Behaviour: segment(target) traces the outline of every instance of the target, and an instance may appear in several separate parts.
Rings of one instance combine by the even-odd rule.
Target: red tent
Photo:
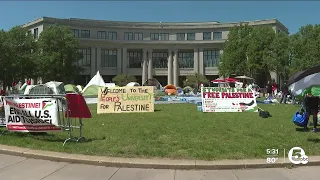
[[[214,79],[216,80],[212,80],[211,82],[216,83],[226,83],[226,81],[221,79]]]
[[[225,81],[228,82],[233,83],[238,82],[238,80],[233,78],[226,78]]]

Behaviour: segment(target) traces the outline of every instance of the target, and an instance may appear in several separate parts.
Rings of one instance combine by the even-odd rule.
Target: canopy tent
[[[164,88],[163,87],[157,79],[153,78],[146,80],[143,84],[143,86],[154,86],[156,90],[160,90]]]
[[[225,84],[229,83],[222,79],[217,78],[219,79],[216,79],[211,81],[212,83],[221,84]]]
[[[84,96],[96,96],[98,95],[98,91],[100,87],[105,87],[106,84],[103,79],[98,70],[96,74],[94,77],[93,77],[81,92]]]
[[[308,69],[304,71],[299,72],[295,74],[291,77],[289,78],[288,83],[289,89],[294,96],[299,96],[303,95],[308,92],[318,94],[315,92],[318,92],[317,88],[319,88],[320,84],[320,65]]]
[[[238,82],[238,80],[234,78],[226,78],[225,81],[229,83],[234,83]]]
[[[136,82],[131,82],[126,85],[127,87],[140,86],[140,84]]]
[[[246,76],[242,75],[244,76],[239,76],[233,77],[236,79],[244,79],[253,80],[253,78]]]
[[[64,86],[65,92],[79,93],[80,91],[79,90],[75,85],[71,84],[68,84]]]

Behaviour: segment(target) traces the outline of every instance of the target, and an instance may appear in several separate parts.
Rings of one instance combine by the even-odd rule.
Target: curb
[[[157,169],[172,169],[189,170],[193,169],[200,170],[211,170],[244,169],[269,168],[299,167],[297,166],[320,166],[320,156],[313,156],[309,157],[309,163],[305,165],[294,165],[290,163],[286,162],[278,162],[271,164],[266,163],[265,159],[236,160],[207,161],[197,160],[182,160],[160,159],[149,159],[127,158],[121,158],[98,156],[92,156],[76,154],[71,154],[47,151],[32,150],[32,149],[16,147],[12,146],[0,145],[0,154],[4,154],[8,155],[19,156],[29,158],[71,163],[92,165],[99,166],[113,167],[124,168],[134,168]]]

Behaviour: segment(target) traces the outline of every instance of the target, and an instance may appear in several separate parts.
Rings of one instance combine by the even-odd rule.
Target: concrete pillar
[[[123,49],[119,48],[117,50],[117,75],[123,74],[122,73],[122,50]]]
[[[148,53],[148,79],[154,78],[153,77],[153,70],[152,55],[152,50],[149,50]]]
[[[173,81],[174,86],[178,86],[179,84],[179,75],[178,71],[179,71],[178,54],[178,50],[176,50],[174,51],[173,66],[173,75],[174,83]]]
[[[195,73],[199,73],[199,57],[198,48],[195,48],[194,51],[194,71]]]
[[[90,74],[91,78],[96,74],[96,54],[95,49],[96,49],[95,47],[91,47],[91,57],[90,61],[91,60],[90,64],[91,64],[90,70]]]
[[[168,82],[166,83],[171,84],[173,84],[173,59],[172,52],[173,54],[172,50],[168,50]]]
[[[128,63],[127,50],[126,48],[122,48],[122,66],[123,70],[122,68],[122,74],[127,74]]]
[[[97,59],[96,64],[96,71],[100,71],[100,73],[103,73],[99,70],[101,70],[101,47],[97,47],[96,50],[97,50],[96,55],[96,61]]]
[[[199,73],[205,75],[205,70],[203,56],[203,49],[201,48],[200,47],[198,52],[199,56]]]
[[[145,49],[143,49],[143,53],[142,66],[142,82],[141,86],[142,85],[146,82],[148,74],[148,66],[147,62],[148,64],[147,50]]]

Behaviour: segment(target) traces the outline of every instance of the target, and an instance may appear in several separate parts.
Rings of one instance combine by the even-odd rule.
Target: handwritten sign
[[[108,87],[100,88],[98,94],[98,99],[97,112],[98,114],[107,113],[119,113],[142,112],[154,112],[154,86],[136,86],[134,87],[111,87],[113,88]]]
[[[257,112],[258,109],[255,96],[253,90],[249,88],[231,88],[203,87],[201,88],[202,102],[202,106],[203,112]]]

